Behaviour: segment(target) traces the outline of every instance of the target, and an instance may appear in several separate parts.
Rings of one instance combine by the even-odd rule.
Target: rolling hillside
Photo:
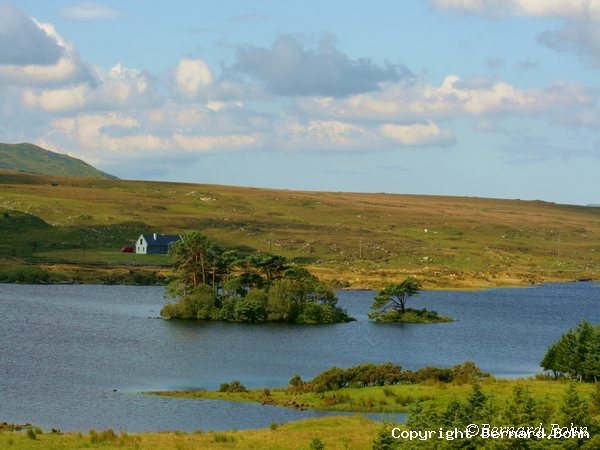
[[[178,233],[200,230],[225,247],[280,254],[306,265],[323,277],[354,287],[374,287],[411,273],[419,276],[426,286],[461,287],[514,285],[555,280],[600,279],[600,208],[553,204],[548,202],[456,197],[329,192],[305,192],[180,183],[49,177],[0,170],[0,226],[3,237],[0,258],[52,265],[58,261],[71,264],[121,265],[138,267],[147,264],[165,264],[166,259],[146,259],[140,255],[120,253],[122,247],[133,243],[141,232]]]
[[[81,160],[66,155],[53,152],[29,143],[11,144],[0,143],[0,169],[4,169],[46,175],[74,177],[86,177],[106,179],[115,179],[117,178],[99,170]]]

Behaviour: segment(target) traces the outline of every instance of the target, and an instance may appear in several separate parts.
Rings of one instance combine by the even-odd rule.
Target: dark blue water
[[[29,422],[65,430],[86,430],[90,428],[137,431],[253,428],[323,414],[312,411],[296,411],[259,405],[197,400],[173,399],[140,395],[140,391],[170,389],[215,389],[222,383],[237,379],[248,387],[282,387],[296,373],[306,380],[333,366],[348,367],[361,363],[393,361],[408,370],[430,365],[449,366],[471,360],[483,369],[504,377],[529,376],[540,372],[539,363],[551,343],[581,320],[600,322],[600,285],[595,283],[569,283],[517,289],[501,289],[471,292],[427,291],[409,300],[409,306],[432,309],[455,318],[457,322],[425,325],[375,324],[366,318],[374,295],[369,291],[344,291],[339,293],[340,304],[359,320],[346,324],[306,326],[179,322],[156,319],[164,302],[162,287],[102,286],[69,285],[60,286],[0,285],[0,420],[17,423]]]

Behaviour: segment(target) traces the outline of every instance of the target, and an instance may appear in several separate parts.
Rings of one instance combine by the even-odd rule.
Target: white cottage
[[[153,233],[154,234],[142,234],[136,241],[135,249],[137,254],[168,254],[169,250],[173,243],[174,243],[183,239],[180,235],[169,235]]]

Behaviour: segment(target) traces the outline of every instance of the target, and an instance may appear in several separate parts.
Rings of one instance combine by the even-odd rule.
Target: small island
[[[409,277],[399,283],[394,283],[389,285],[377,294],[371,307],[374,311],[368,316],[378,322],[426,323],[453,322],[452,318],[445,316],[441,316],[435,311],[429,311],[426,309],[417,310],[419,309],[406,308],[406,303],[409,297],[418,294],[420,289],[420,283],[413,277]]]
[[[161,316],[166,319],[216,320],[238,322],[277,322],[311,324],[336,323],[354,321],[344,310],[337,306],[338,300],[333,290],[306,269],[292,263],[282,256],[270,254],[241,255],[237,250],[225,250],[202,233],[192,232],[171,246],[170,252],[173,274],[166,287],[167,296],[175,301],[162,307]]]

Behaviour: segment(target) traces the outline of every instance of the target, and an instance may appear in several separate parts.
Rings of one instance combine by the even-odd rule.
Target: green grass
[[[315,438],[320,439],[328,450],[356,449],[370,449],[373,436],[380,425],[359,415],[350,417],[329,417],[292,422],[284,424],[274,424],[268,428],[252,430],[216,432],[199,430],[191,433],[176,431],[153,433],[140,433],[116,432],[110,429],[98,431],[94,430],[84,433],[46,433],[36,434],[34,438],[28,437],[26,432],[18,432],[0,431],[0,448],[19,450],[72,450],[85,448],[96,449],[133,449],[184,450],[206,449],[285,450],[308,449]]]
[[[286,450],[310,448],[310,444],[317,438],[322,441],[327,449],[371,449],[374,437],[381,424],[358,415],[351,416],[310,419],[282,424],[274,423],[268,428],[253,430],[212,432],[200,430],[190,433],[175,431],[155,433],[140,433],[116,432],[111,429],[74,433],[44,432],[37,427],[30,427],[17,431],[12,431],[7,427],[0,427],[0,448],[20,450],[49,449],[60,449],[67,450],[85,448],[120,449],[221,449],[225,448],[236,449]],[[407,411],[418,402],[444,408],[454,401],[465,402],[473,389],[471,384],[445,384],[437,382],[393,386],[358,388],[347,388],[328,392],[322,396],[297,395],[289,398],[289,407],[296,407],[293,403],[323,409],[346,411],[358,410],[387,413],[394,411]],[[543,379],[485,379],[480,384],[483,394],[490,395],[502,404],[512,396],[514,387],[520,385],[527,388],[536,401],[560,405],[567,387],[567,382]],[[167,395],[220,399],[231,401],[255,401],[266,393],[263,389],[244,393],[221,393],[215,392],[191,393],[163,393]],[[577,390],[581,398],[588,400],[594,390],[593,384],[577,384]],[[271,397],[284,400],[283,391],[271,390]]]
[[[504,200],[460,197],[291,191],[183,183],[65,178],[0,171],[0,230],[6,238],[0,245],[0,258],[44,264],[55,260],[66,264],[95,263],[113,265],[162,264],[158,260],[144,261],[137,255],[120,254],[121,247],[132,244],[141,232],[184,233],[196,230],[203,232],[223,246],[249,251],[273,252],[300,262],[324,279],[340,281],[351,287],[380,287],[410,274],[416,275],[426,288],[465,288],[516,285],[555,280],[600,279],[600,208],[553,204],[537,201]],[[29,215],[12,223],[1,219],[5,213],[11,218],[18,213]]]
[[[299,393],[285,389],[270,389],[268,395],[261,389],[250,390],[246,392],[180,391],[153,392],[147,394],[173,397],[250,402],[254,402],[298,409],[313,409],[334,411],[384,413],[407,412],[419,401],[426,406],[431,404],[445,408],[452,400],[464,400],[472,391],[472,383],[445,383],[432,381],[414,384],[401,384],[389,386],[377,386],[354,388],[343,388],[322,394],[313,392]],[[551,400],[559,405],[566,388],[566,383],[560,380],[534,379],[498,379],[493,378],[480,381],[483,392],[499,399],[510,397],[516,384],[528,387],[536,400]],[[587,399],[594,390],[593,384],[578,384],[578,389]]]

